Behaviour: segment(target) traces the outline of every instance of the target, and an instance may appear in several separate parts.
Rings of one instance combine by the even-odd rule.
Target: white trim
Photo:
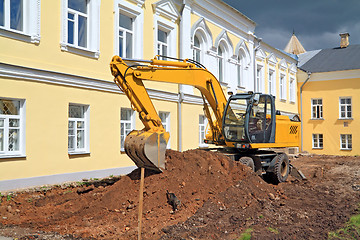
[[[152,4],[153,9],[155,13],[155,15],[163,17],[169,19],[173,23],[178,20],[181,16],[175,5],[172,0],[161,0],[157,2]]]
[[[100,55],[100,6],[101,0],[89,0],[88,6],[87,39],[87,47],[85,48],[79,46],[68,43],[67,33],[68,15],[68,0],[61,0],[61,28],[60,49],[63,51],[98,59]]]
[[[144,16],[144,12],[142,8],[143,4],[144,4],[144,0],[131,0],[135,3],[139,3],[136,6],[125,1],[121,0],[114,0],[114,14],[115,12],[114,19],[114,55],[118,55],[119,47],[119,38],[118,34],[119,24],[119,10],[123,11],[126,15],[134,19],[133,24],[133,31],[134,33],[133,38],[133,58],[139,59],[143,59],[143,36]]]
[[[340,134],[340,150],[344,150],[351,151],[352,149],[353,142],[352,138],[352,134]],[[342,146],[342,136],[345,136],[345,142],[346,146],[344,149]],[[351,148],[349,148],[349,137],[351,137]]]
[[[71,87],[108,92],[120,94],[123,94],[116,84],[112,82],[105,80],[90,78],[79,76],[55,72],[43,70],[27,68],[21,66],[17,66],[0,63],[0,77],[10,79],[24,81],[29,81],[52,84]],[[148,92],[151,99],[167,101],[174,102],[178,102],[179,97],[177,93],[168,92],[156,89],[147,89]],[[202,97],[190,94],[184,94],[184,98],[183,102],[186,103],[202,105],[203,104]]]
[[[312,134],[312,149],[323,149],[324,139],[323,134],[317,134]],[[316,137],[317,142],[316,142],[318,146],[316,148],[315,145],[315,138],[313,137]],[[321,137],[322,141],[321,142],[322,146],[320,146],[320,135],[321,135],[322,139]]]
[[[344,120],[348,119],[352,119],[353,117],[353,109],[352,105],[353,105],[352,97],[350,96],[345,96],[341,97],[340,95],[339,100],[339,119],[344,119]],[[345,100],[350,99],[351,103],[350,102],[351,110],[351,116],[349,117],[347,117],[348,113],[347,106],[350,104],[344,103],[346,104],[341,104],[341,100],[343,99]],[[345,115],[346,115],[345,117],[341,117],[341,106],[344,105],[345,107]]]
[[[68,109],[69,111],[70,105],[75,106],[79,106],[83,108],[84,114],[83,112],[84,116],[83,118],[72,118],[68,115],[68,123],[69,121],[73,121],[76,123],[81,120],[84,121],[84,146],[83,148],[79,148],[75,147],[74,149],[69,149],[68,147],[68,153],[69,155],[78,154],[89,154],[90,152],[90,106],[85,104],[72,103],[68,103]],[[76,136],[77,125],[74,129],[74,133]],[[77,143],[77,137],[75,137],[74,145],[75,144]]]
[[[8,26],[6,22],[4,27],[0,26],[0,36],[11,38],[22,41],[38,44],[40,43],[40,18],[41,4],[41,0],[23,0],[23,30],[21,31],[16,30],[12,29]]]
[[[359,79],[360,74],[360,70],[358,69],[354,70],[338,71],[331,72],[313,73],[311,75],[311,80],[312,82],[317,81],[332,81],[336,80],[353,79]],[[302,81],[297,81],[299,82],[303,82],[305,81],[305,77]]]
[[[168,132],[170,134],[170,138],[169,139],[166,147],[167,149],[171,149],[171,127],[170,123],[171,123],[170,119],[171,115],[171,112],[163,111],[159,111],[159,114],[158,114],[161,119],[161,115],[164,114],[165,116],[165,122],[162,121],[163,127],[165,123],[165,128],[164,128],[166,132]]]
[[[171,57],[176,57],[177,55],[177,33],[178,25],[173,22],[165,19],[159,15],[158,11],[154,16],[154,55],[157,55],[158,34],[158,29],[160,29],[168,33],[167,39],[168,41],[168,51],[167,55]]]

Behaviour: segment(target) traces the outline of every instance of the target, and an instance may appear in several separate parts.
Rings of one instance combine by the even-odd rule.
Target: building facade
[[[298,113],[296,93],[296,59],[274,48],[257,38],[254,33],[256,24],[242,13],[219,0],[159,0],[114,0],[110,1],[92,0],[60,0],[56,1],[26,0],[13,1],[4,0],[0,9],[0,87],[0,190],[20,188],[30,186],[114,175],[126,174],[136,167],[124,152],[123,145],[126,135],[133,129],[139,129],[143,127],[125,95],[115,86],[109,67],[112,56],[117,55],[127,58],[150,59],[159,54],[182,59],[191,58],[201,62],[221,81],[224,91],[235,93],[251,91],[270,93],[276,96],[277,109],[290,116]],[[202,109],[202,98],[192,86],[145,82],[147,88],[165,128],[171,133],[169,148],[181,151],[199,147],[209,147],[203,143],[207,122]]]
[[[356,140],[360,138],[360,119],[357,111],[360,101],[360,45],[349,45],[349,41],[346,39],[347,44],[335,48],[318,50],[309,52],[299,55],[298,86],[300,93],[300,102],[299,107],[302,114],[302,149],[311,153],[333,155],[360,155],[360,145],[356,144]]]

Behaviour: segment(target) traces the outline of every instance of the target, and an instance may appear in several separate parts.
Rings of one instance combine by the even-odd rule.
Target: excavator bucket
[[[132,130],[126,137],[124,145],[126,154],[130,157],[139,168],[145,168],[161,172],[165,169],[165,153],[167,144],[169,137],[169,133],[165,132],[165,133],[152,132]]]

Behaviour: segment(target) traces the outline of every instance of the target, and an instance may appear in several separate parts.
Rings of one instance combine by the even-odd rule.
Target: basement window
[[[314,149],[322,149],[323,147],[323,134],[313,134],[312,137],[313,138],[312,141],[313,145],[312,143],[313,146],[311,147]]]

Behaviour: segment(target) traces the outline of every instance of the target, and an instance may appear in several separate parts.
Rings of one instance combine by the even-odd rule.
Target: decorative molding
[[[142,8],[145,2],[145,0],[127,0],[135,4],[139,7]]]
[[[260,48],[258,48],[255,52],[256,59],[259,60],[263,61],[266,57],[266,55],[264,51]]]
[[[269,64],[269,65],[273,65],[274,68],[277,62],[277,60],[273,53],[271,53],[266,57]]]
[[[85,77],[50,71],[28,68],[0,63],[0,77],[24,81],[31,81],[43,83],[50,83],[50,84],[74,87],[92,90],[108,92],[112,93],[123,94],[116,84],[112,82],[104,80]],[[169,92],[155,89],[147,89],[149,95],[151,99],[166,101],[171,102],[178,102],[179,98],[178,93]],[[190,94],[184,94],[184,103],[197,104],[202,104],[202,97]]]
[[[288,67],[285,59],[281,59],[278,64],[279,69],[282,71],[286,71],[287,67]]]
[[[177,21],[180,17],[181,19],[181,14],[180,14],[172,0],[161,0],[157,2],[152,4],[153,9],[156,15],[158,15],[169,19],[173,22]]]
[[[60,44],[60,48],[62,51],[69,52],[80,55],[92,58],[98,59],[100,55],[100,52],[98,51],[94,51],[87,49],[73,46],[69,44],[62,42]]]
[[[215,41],[215,45],[216,49],[217,49],[219,45],[222,41],[225,42],[226,51],[228,55],[227,57],[231,56],[233,53],[233,45],[231,40],[230,39],[226,30],[222,30],[222,31],[217,37]]]

